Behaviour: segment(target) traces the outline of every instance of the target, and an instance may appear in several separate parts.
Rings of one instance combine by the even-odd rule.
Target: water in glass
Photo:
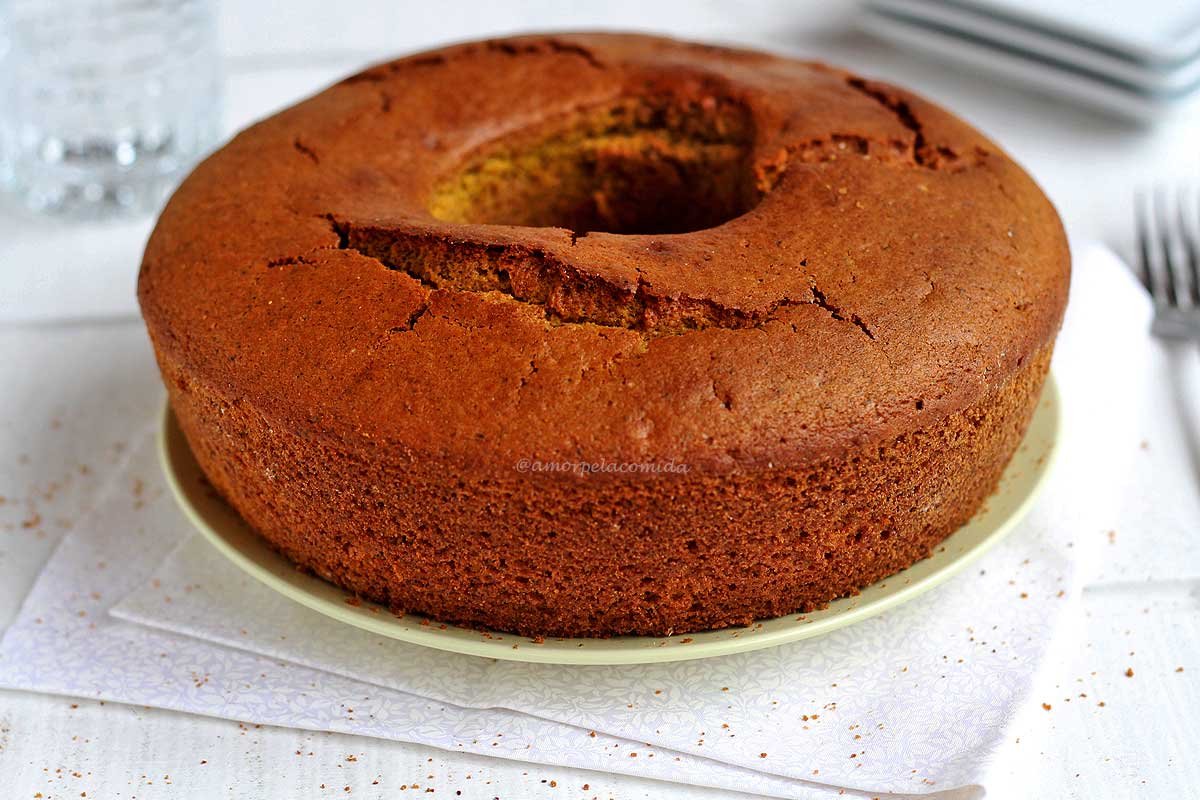
[[[220,133],[221,74],[216,32],[215,0],[0,0],[0,185],[16,193],[30,209],[93,217],[153,211],[196,159],[213,146]]]

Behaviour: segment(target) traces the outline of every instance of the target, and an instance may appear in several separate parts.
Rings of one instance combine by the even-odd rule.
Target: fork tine
[[[1148,287],[1154,305],[1151,333],[1163,339],[1200,341],[1200,194],[1182,189],[1174,191],[1160,184],[1135,193],[1135,214],[1139,277]]]
[[[1194,215],[1188,213],[1189,201],[1189,194],[1184,188],[1180,187],[1177,204],[1177,224],[1183,247],[1186,270],[1191,292],[1190,298],[1193,306],[1200,306],[1200,244],[1197,240],[1197,230],[1200,226],[1200,203],[1197,203]],[[1196,219],[1196,223],[1193,222],[1193,215]]]
[[[1165,298],[1168,305],[1172,307],[1179,307],[1177,269],[1174,260],[1168,200],[1165,188],[1160,184],[1156,189],[1154,195],[1154,217],[1158,235],[1162,266],[1162,270],[1165,286]]]
[[[1149,228],[1148,202],[1145,192],[1139,189],[1135,194],[1135,225],[1138,253],[1137,276],[1149,293],[1154,294],[1151,263],[1151,234]]]

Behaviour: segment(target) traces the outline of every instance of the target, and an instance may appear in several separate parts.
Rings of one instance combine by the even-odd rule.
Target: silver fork
[[[1154,302],[1153,334],[1162,338],[1200,340],[1200,202],[1195,193],[1180,188],[1173,201],[1165,188],[1158,186],[1150,194],[1140,191],[1135,195],[1135,208],[1138,254],[1138,276],[1151,295]]]

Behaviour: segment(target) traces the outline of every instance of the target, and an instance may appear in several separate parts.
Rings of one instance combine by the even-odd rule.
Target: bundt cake
[[[198,167],[168,203],[147,246],[139,279],[139,299],[175,414],[209,480],[253,528],[289,559],[362,597],[442,621],[537,636],[658,635],[724,627],[820,606],[913,564],[973,515],[997,483],[1036,406],[1066,302],[1070,259],[1060,220],[1038,187],[1004,152],[958,118],[908,91],[822,64],[643,35],[562,33],[466,43],[374,66],[247,129]]]

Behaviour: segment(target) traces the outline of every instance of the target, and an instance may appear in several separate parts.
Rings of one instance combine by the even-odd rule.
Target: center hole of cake
[[[752,122],[745,107],[713,96],[691,101],[638,99],[595,110],[587,110],[500,138],[481,149],[476,156],[433,188],[429,212],[443,222],[565,228],[577,233],[654,234],[682,233],[714,227],[749,211],[759,200],[751,164]]]

